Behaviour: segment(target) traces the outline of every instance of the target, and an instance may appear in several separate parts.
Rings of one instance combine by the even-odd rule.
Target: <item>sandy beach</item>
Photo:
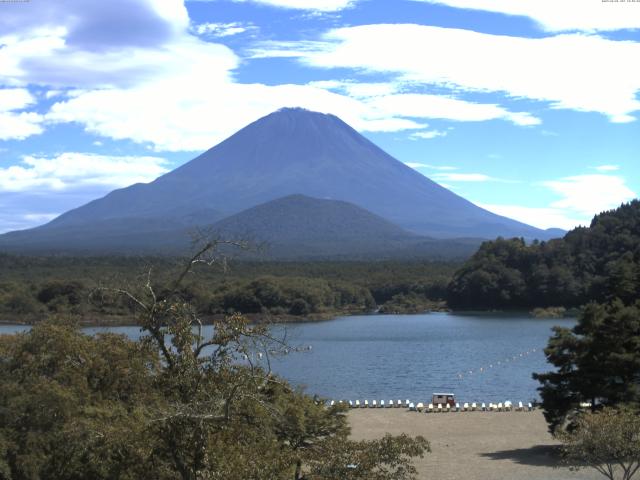
[[[575,473],[566,468],[554,468],[558,463],[553,449],[558,443],[549,435],[542,411],[489,413],[485,412],[427,413],[408,412],[404,409],[354,409],[349,412],[349,421],[352,428],[352,439],[377,439],[386,433],[397,434],[422,435],[430,441],[432,451],[416,461],[420,479],[443,480],[583,480],[604,478],[594,470],[588,468]]]

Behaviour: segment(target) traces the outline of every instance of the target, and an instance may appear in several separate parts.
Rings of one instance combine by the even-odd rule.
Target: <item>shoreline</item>
[[[550,319],[577,318],[576,310],[568,310],[564,316],[543,316],[535,315],[533,310],[514,309],[504,310],[452,310],[445,306],[413,312],[393,312],[374,310],[366,312],[349,310],[336,312],[327,312],[311,314],[303,317],[289,314],[280,314],[276,315],[257,313],[242,314],[252,323],[259,324],[268,323],[272,324],[311,323],[324,322],[334,320],[340,317],[378,315],[420,315],[434,313],[450,313],[458,315],[471,315],[475,316],[492,315],[525,315],[534,319]],[[84,318],[78,319],[78,325],[82,327],[135,327],[139,325],[133,316],[115,316],[111,317],[101,317],[92,319]],[[0,318],[0,325],[14,325],[31,326],[43,321],[47,318],[46,317],[12,320]],[[210,325],[216,320],[223,319],[228,314],[215,314],[202,317],[204,325]]]
[[[339,317],[352,316],[383,315],[416,315],[441,312],[452,312],[447,309],[431,309],[418,312],[405,313],[381,312],[377,310],[367,311],[360,311],[350,310],[331,312],[316,313],[304,316],[299,316],[288,314],[273,314],[253,313],[243,314],[251,323],[258,324],[268,323],[273,324],[308,323],[314,323],[334,320]],[[102,317],[91,320],[84,318],[78,319],[78,324],[83,327],[137,326],[139,325],[132,316],[123,316],[119,317]],[[45,318],[10,320],[0,318],[0,325],[33,325],[45,320]],[[228,314],[215,314],[202,317],[203,325],[210,325],[216,320],[224,319]]]

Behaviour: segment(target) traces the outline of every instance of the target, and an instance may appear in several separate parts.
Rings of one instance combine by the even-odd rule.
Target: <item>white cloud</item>
[[[199,24],[193,26],[193,30],[200,35],[216,37],[226,37],[244,33],[248,31],[257,29],[258,28],[250,24],[245,24],[240,22],[220,23],[207,22]]]
[[[596,170],[600,172],[607,172],[616,171],[620,169],[621,168],[617,165],[599,165],[601,166],[592,167]]]
[[[378,83],[366,83],[358,84],[352,81],[334,81],[313,82],[309,84],[315,86],[347,94],[360,100],[379,115],[384,116],[399,116],[417,118],[426,118],[445,119],[457,121],[482,121],[498,119],[503,119],[522,126],[536,125],[541,123],[539,119],[526,112],[512,112],[495,104],[478,103],[458,99],[451,96],[413,93],[396,93],[403,88],[402,82]],[[447,132],[440,132],[439,136],[444,136]],[[421,138],[434,138],[434,136],[427,136]]]
[[[586,219],[581,216],[577,217],[573,216],[565,210],[559,208],[545,207],[527,207],[516,205],[505,205],[474,202],[479,206],[483,208],[499,215],[505,216],[542,229],[553,228],[560,228],[568,230],[580,225],[588,225],[590,220]]]
[[[0,140],[18,139],[19,140],[41,133],[43,130],[41,124],[44,118],[37,113],[20,111],[30,106],[35,103],[35,99],[31,93],[25,88],[0,88]]]
[[[540,207],[530,207],[515,205],[488,204],[480,202],[475,202],[480,206],[495,213],[509,217],[540,228],[549,228],[556,227],[568,230],[580,225],[588,226],[594,216],[604,211],[612,209],[638,196],[627,186],[624,178],[612,175],[595,174],[593,175],[580,175],[562,178],[557,180],[542,182],[541,185],[553,191],[561,199],[551,202],[548,206]]]
[[[353,6],[358,0],[247,0],[256,3],[282,8],[304,10],[314,10],[324,12],[338,11]],[[246,0],[234,0],[237,1],[248,1]]]
[[[636,97],[640,87],[640,70],[628,59],[640,57],[640,42],[610,40],[599,36],[577,33],[538,38],[511,37],[504,35],[493,35],[466,30],[409,24],[379,24],[334,29],[325,36],[325,42],[316,42],[300,48],[285,44],[265,44],[254,53],[259,56],[296,56],[306,65],[324,68],[350,68],[397,75],[396,81],[409,82],[471,92],[497,92],[513,98],[548,102],[551,108],[558,108],[601,113],[614,122],[629,122],[635,119],[632,114],[640,109],[640,102]],[[527,113],[512,113],[503,111],[501,117],[522,125],[539,123],[538,119]],[[474,113],[481,117],[479,110],[489,117],[490,109],[495,116],[502,107],[491,105],[474,108]]]
[[[0,90],[0,112],[6,112],[16,110],[20,110],[35,103],[36,100],[26,88],[4,88]]]
[[[542,184],[563,198],[552,203],[551,207],[568,210],[586,217],[590,217],[600,212],[618,207],[620,204],[636,198],[637,194],[628,187],[624,178],[619,176],[598,174],[591,175],[580,175],[562,178],[557,180],[543,182]]]
[[[391,83],[372,83],[352,81],[343,85],[344,91],[351,96],[358,98],[369,98],[390,95],[396,92],[398,88],[398,86]]]
[[[405,162],[406,165],[410,167],[415,169],[422,168],[426,168],[434,170],[443,171],[447,171],[456,170],[457,168],[458,167],[450,166],[439,166],[428,164],[417,162]]]
[[[32,21],[29,25],[0,38],[0,68],[8,85],[44,85],[63,92],[45,116],[27,111],[0,112],[0,132],[11,132],[15,139],[41,132],[43,120],[53,123],[75,123],[96,134],[115,139],[131,139],[158,151],[202,150],[212,146],[251,121],[283,106],[297,106],[338,115],[360,131],[394,131],[427,129],[424,119],[435,118],[460,121],[481,121],[499,119],[525,126],[539,124],[540,120],[529,113],[512,111],[495,103],[477,103],[458,98],[463,90],[505,92],[512,96],[545,99],[556,98],[554,106],[570,105],[570,95],[584,93],[574,104],[588,97],[595,106],[578,105],[580,109],[605,110],[618,120],[629,120],[632,107],[627,98],[639,75],[630,65],[626,71],[606,63],[593,71],[582,68],[582,56],[571,62],[552,60],[556,45],[537,49],[545,39],[515,39],[459,30],[411,25],[377,25],[333,30],[324,41],[263,45],[257,56],[292,55],[308,64],[323,67],[335,66],[396,73],[396,78],[384,83],[358,83],[352,80],[317,82],[306,85],[282,85],[244,84],[234,81],[234,71],[242,61],[227,46],[203,41],[192,34],[185,8],[179,0],[142,0],[132,3],[139,11],[128,23],[146,29],[140,34],[128,33],[121,39],[110,30],[100,32],[99,15],[105,13],[95,5],[75,0],[65,0],[65,14],[51,8],[47,17],[13,19],[16,24]],[[626,64],[636,51],[633,42],[611,42],[617,47],[607,53],[607,58],[625,55]],[[451,95],[405,93],[415,83],[443,86]],[[587,37],[568,36],[589,54],[591,63],[598,63],[601,49],[590,50]],[[349,6],[349,1],[323,3],[326,9]],[[616,77],[616,89],[604,88],[609,74]],[[101,34],[94,37],[83,32],[93,25]],[[542,56],[549,55],[551,64],[542,69]],[[434,130],[416,134],[428,136],[444,131]],[[609,41],[594,37],[594,45]],[[589,90],[597,82],[601,91]],[[535,67],[521,67],[531,60]],[[566,65],[577,68],[575,75]],[[559,70],[552,78],[547,72]],[[561,54],[577,53],[566,49]],[[125,8],[119,15],[128,16]],[[149,25],[141,20],[150,17]]]
[[[458,8],[482,10],[512,15],[527,16],[539,23],[542,28],[549,31],[586,30],[584,31],[598,30],[609,31],[623,29],[640,29],[640,6],[633,2],[610,2],[599,0],[466,0],[413,0],[446,5]]]
[[[440,180],[444,181],[457,182],[480,182],[495,181],[499,181],[499,180],[484,174],[476,173],[436,173],[431,178],[439,182]]]
[[[167,172],[166,162],[163,158],[142,156],[109,156],[72,152],[68,152],[52,157],[42,157],[28,156],[24,157],[20,165],[15,165],[0,169],[0,189],[4,192],[15,192],[37,190],[49,190],[58,191],[90,185],[97,186],[122,187],[139,182],[148,182]]]
[[[376,97],[367,102],[374,109],[386,115],[394,114],[409,117],[445,119],[460,121],[482,121],[496,119],[504,119],[519,125],[534,125],[539,124],[540,120],[527,113],[514,113],[494,104],[485,104],[465,101],[445,96],[425,94],[395,94]]]
[[[31,112],[23,112],[19,113],[11,112],[0,112],[0,140],[7,140],[14,139],[21,140],[33,135],[40,134],[43,130],[41,126],[43,119],[41,115]]]
[[[0,209],[0,234],[12,231],[30,228],[46,223],[59,215],[59,213],[18,213],[11,211]]]
[[[192,75],[190,71],[178,77],[161,79],[128,89],[112,89],[83,92],[68,100],[54,104],[46,118],[56,122],[78,122],[84,124],[87,130],[99,135],[116,139],[131,139],[137,142],[151,142],[157,150],[175,151],[184,150],[202,150],[210,147],[256,119],[282,107],[297,106],[326,113],[334,113],[360,131],[393,131],[424,128],[424,124],[390,115],[381,115],[355,99],[318,88],[298,85],[269,86],[258,84],[235,84],[223,80],[216,83],[206,76]]]
[[[411,133],[410,137],[412,139],[433,139],[433,138],[446,136],[448,133],[447,131],[437,130],[428,130]]]
[[[32,213],[23,215],[24,220],[28,222],[33,223],[40,224],[48,222],[59,216],[59,213]]]
[[[9,28],[14,23],[23,25],[23,29],[0,38],[0,66],[5,83],[15,85],[41,85],[66,94],[56,100],[44,117],[32,112],[2,113],[0,120],[0,136],[20,138],[40,132],[42,119],[50,123],[77,123],[89,132],[114,139],[128,139],[151,146],[155,150],[177,151],[206,149],[258,118],[282,107],[297,106],[337,115],[361,131],[392,131],[426,128],[423,123],[397,115],[379,112],[355,97],[358,85],[350,85],[354,96],[345,91],[335,92],[313,85],[268,85],[235,83],[232,73],[241,61],[230,49],[222,45],[204,41],[191,34],[186,11],[178,0],[139,0],[122,9],[72,0],[65,0],[65,11],[49,8],[31,17],[26,13],[0,25]],[[105,16],[123,16],[122,22],[143,28],[142,33],[121,35],[113,30],[102,31]],[[95,36],[84,32],[91,27]],[[113,0],[118,4],[125,0]]]

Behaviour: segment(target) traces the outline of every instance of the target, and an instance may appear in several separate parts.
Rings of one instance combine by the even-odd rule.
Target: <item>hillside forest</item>
[[[551,306],[578,307],[592,301],[602,303],[617,298],[627,304],[632,302],[640,296],[640,201],[636,200],[595,216],[589,227],[579,227],[567,233],[564,238],[527,244],[521,239],[499,239],[483,244],[475,255],[456,272],[447,290],[447,302],[450,307],[456,309],[501,309],[547,307]]]

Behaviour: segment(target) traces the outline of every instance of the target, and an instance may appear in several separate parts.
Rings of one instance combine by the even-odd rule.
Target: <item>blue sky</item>
[[[243,0],[184,1],[179,0],[61,0],[54,2],[0,3],[0,232],[35,226],[121,186],[148,181],[196,156],[254,120],[279,108],[296,106],[336,114],[401,161],[480,206],[542,228],[587,224],[593,215],[636,197],[640,191],[640,2],[607,2],[598,0]]]

